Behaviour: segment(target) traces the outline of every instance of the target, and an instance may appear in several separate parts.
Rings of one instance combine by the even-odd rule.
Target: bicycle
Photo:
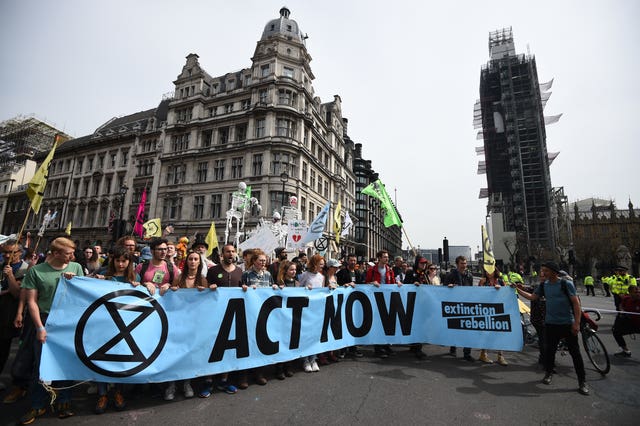
[[[582,311],[580,326],[581,339],[583,346],[588,358],[597,371],[605,376],[610,370],[610,361],[608,353],[605,346],[597,335],[598,326],[596,322],[600,320],[601,316],[599,312],[595,310]],[[565,341],[561,339],[558,349],[564,354],[568,349]],[[593,313],[596,317],[595,321],[588,315]]]

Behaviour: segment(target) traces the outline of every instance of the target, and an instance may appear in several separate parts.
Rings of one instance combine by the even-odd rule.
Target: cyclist
[[[546,262],[541,265],[541,274],[546,280],[531,293],[524,291],[522,285],[516,287],[519,294],[530,300],[537,300],[544,296],[546,300],[545,327],[545,357],[544,362],[546,373],[541,383],[548,385],[551,384],[555,359],[555,355],[559,341],[564,338],[568,346],[578,378],[579,385],[578,392],[583,395],[589,395],[589,390],[586,384],[586,375],[583,360],[580,353],[577,335],[580,329],[581,309],[573,282],[559,277],[560,270],[555,262]]]

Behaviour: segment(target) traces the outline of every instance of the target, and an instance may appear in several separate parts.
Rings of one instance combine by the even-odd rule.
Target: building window
[[[110,162],[111,168],[115,168],[117,163],[117,157],[116,153],[111,153],[110,156],[111,161]]]
[[[229,113],[233,112],[234,103],[229,103],[224,105],[225,111],[225,113]]]
[[[231,79],[233,80],[229,80],[227,84],[227,91],[230,91],[235,89],[235,79]]]
[[[168,185],[185,183],[186,169],[186,165],[173,165],[168,167],[167,174],[167,178],[166,182]]]
[[[235,127],[235,137],[236,141],[245,141],[247,138],[247,129],[248,127],[246,123],[242,124],[240,124]]]
[[[301,197],[300,200],[300,211],[302,214],[303,216],[306,212],[306,199],[305,197]],[[303,220],[306,220],[304,219],[306,218],[302,217]]]
[[[282,191],[269,191],[269,212],[281,211],[282,205],[282,199],[283,195]],[[285,204],[286,203],[290,195],[287,191],[284,195]]]
[[[236,178],[242,178],[243,174],[243,158],[241,157],[237,157],[232,159],[231,172],[231,177],[235,179]]]
[[[166,219],[181,219],[182,199],[183,198],[177,197],[175,198],[169,198],[165,199],[165,203],[163,207],[163,217]]]
[[[286,105],[294,107],[296,104],[297,98],[297,94],[294,92],[290,90],[284,89],[280,89],[278,92],[278,103],[282,105]]]
[[[267,89],[263,89],[259,91],[259,103],[263,104],[267,104],[268,98],[268,91]]]
[[[329,197],[329,182],[328,180],[324,180],[324,196],[327,200]]]
[[[277,136],[293,138],[295,133],[295,123],[293,120],[282,118],[278,118],[276,124],[276,132]]]
[[[154,161],[150,159],[145,159],[147,160],[140,160],[139,164],[138,165],[137,176],[149,176],[153,174],[153,171]]]
[[[77,167],[80,173],[82,173],[83,169],[83,159],[78,159],[77,162]]]
[[[261,138],[266,136],[266,131],[265,133],[266,127],[266,119],[262,118],[256,120],[256,138]]]
[[[186,150],[189,148],[189,133],[184,133],[186,134],[177,135],[173,136],[172,141],[172,148],[173,152],[177,152],[181,151]]]
[[[207,148],[211,146],[212,145],[213,131],[211,130],[204,130],[202,134],[202,146],[203,148]]]
[[[270,72],[270,66],[269,64],[265,64],[261,66],[261,77],[265,77],[269,76]]]
[[[245,75],[244,78],[244,86],[246,87],[250,85],[251,83],[251,75]]]
[[[245,99],[241,101],[241,106],[242,110],[249,110],[251,105],[251,100],[249,99]]]
[[[215,160],[214,175],[214,180],[216,181],[220,181],[224,179],[224,174],[225,162],[224,158],[219,160]]]
[[[308,172],[308,164],[305,162],[303,162],[302,165],[302,180],[304,184],[307,184]]]
[[[204,215],[204,196],[195,196],[194,199],[194,219],[203,219]]]
[[[312,221],[315,216],[314,213],[314,207],[315,209],[314,203],[310,202],[309,203],[309,208],[307,214],[307,219],[309,222]]]
[[[93,169],[94,161],[94,157],[90,157],[88,160],[87,165],[87,171],[92,171]]]
[[[122,153],[122,166],[127,166],[128,162],[129,154],[129,150],[124,150]]]
[[[294,72],[293,68],[288,67],[284,67],[283,70],[283,76],[286,77],[293,79],[294,77]]]
[[[98,161],[97,164],[98,170],[103,170],[104,168],[104,156],[102,155],[98,157]]]
[[[111,193],[112,177],[110,176],[105,178],[105,188],[104,193],[109,194]]]
[[[226,144],[229,140],[229,127],[223,127],[218,130],[219,137],[218,138],[219,144]]]
[[[262,174],[262,169],[263,155],[261,154],[254,154],[253,157],[253,164],[252,162],[253,170],[253,176],[261,176]]]
[[[208,166],[208,162],[202,162],[198,164],[197,173],[197,182],[202,183],[207,181]]]
[[[286,172],[290,174],[290,176],[294,176],[293,170],[289,170],[289,166],[293,161],[289,153],[281,153],[277,152],[272,154],[271,169],[271,175],[275,176],[279,176],[281,173]]]
[[[211,205],[210,203],[211,211],[211,218],[217,218],[221,217],[222,209],[221,211],[222,201],[222,195],[220,194],[212,194],[211,197]]]
[[[315,170],[311,169],[310,176],[310,183],[309,183],[311,190],[313,190],[316,184],[316,174]]]
[[[321,177],[318,178],[317,187],[317,192],[318,194],[322,194],[322,188],[323,178]]]
[[[84,186],[83,193],[86,198],[87,197],[89,193],[89,189],[90,181],[89,179],[85,179],[83,183],[83,188]]]

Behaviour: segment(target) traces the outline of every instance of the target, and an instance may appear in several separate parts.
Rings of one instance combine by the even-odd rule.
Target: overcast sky
[[[89,134],[110,118],[156,107],[164,93],[170,92],[188,53],[198,53],[202,67],[213,77],[251,66],[251,57],[267,21],[278,17],[278,10],[285,4],[307,38],[316,94],[325,102],[340,94],[351,139],[363,145],[363,152],[397,201],[412,243],[423,248],[437,248],[445,235],[452,245],[480,246],[480,227],[486,214],[486,200],[478,199],[479,188],[486,187],[486,175],[477,175],[476,132],[472,126],[474,101],[478,98],[480,67],[488,61],[488,32],[512,26],[517,52],[535,54],[540,83],[555,78],[545,115],[564,114],[559,122],[547,127],[548,151],[561,153],[550,168],[553,187],[563,186],[570,201],[591,197],[611,199],[625,209],[630,197],[639,208],[640,128],[637,123],[640,110],[639,1],[460,1],[452,2],[392,1],[313,1],[115,0],[96,1],[76,0],[1,0],[0,5],[0,85],[0,120],[30,113],[76,137]]]

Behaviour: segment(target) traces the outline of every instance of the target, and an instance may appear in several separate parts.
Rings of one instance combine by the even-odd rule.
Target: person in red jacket
[[[370,267],[368,269],[366,273],[365,282],[378,287],[382,284],[396,284],[395,275],[392,268],[388,265],[389,261],[389,253],[385,250],[380,250],[377,254],[377,263]],[[374,349],[375,355],[382,359],[386,358],[390,355],[395,355],[395,352],[392,350],[390,345],[374,345]],[[403,284],[399,283],[396,285],[400,286]]]
[[[628,295],[622,296],[620,304],[621,311],[616,318],[613,327],[612,332],[615,339],[623,351],[613,354],[619,357],[630,357],[631,353],[627,345],[623,336],[630,334],[636,334],[640,333],[640,293],[635,285],[628,286]],[[636,315],[626,315],[625,312],[632,313]]]

